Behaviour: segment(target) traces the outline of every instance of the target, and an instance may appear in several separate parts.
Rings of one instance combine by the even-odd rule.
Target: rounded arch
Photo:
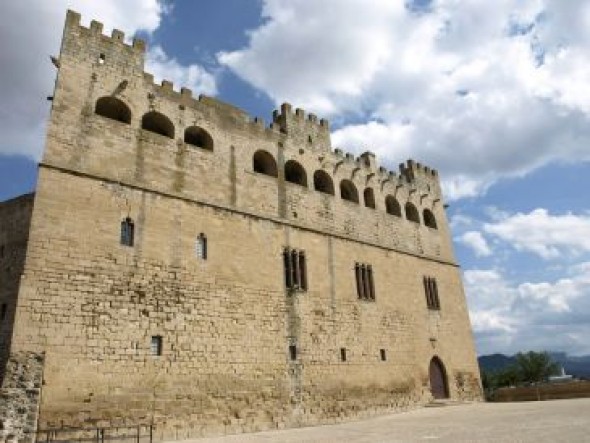
[[[419,214],[417,209],[411,202],[407,202],[405,206],[406,219],[408,220],[419,224],[420,223]]]
[[[204,129],[200,127],[196,126],[192,126],[185,129],[184,136],[184,142],[191,145],[201,148],[206,150],[213,151],[213,140],[210,134]]]
[[[95,113],[104,117],[124,123],[129,124],[131,123],[131,112],[128,106],[121,100],[115,97],[110,96],[106,96],[98,99],[95,106]]]
[[[432,395],[436,399],[442,399],[449,398],[448,380],[446,370],[444,365],[440,358],[435,356],[430,360],[429,371],[430,387]]]
[[[364,203],[365,207],[369,207],[370,208],[375,209],[376,205],[375,204],[374,191],[372,188],[366,187],[363,193]]]
[[[342,199],[353,202],[359,204],[359,198],[357,189],[353,182],[347,179],[345,179],[340,182],[340,194]]]
[[[254,172],[263,174],[274,177],[278,176],[277,164],[273,156],[268,152],[264,150],[259,150],[254,153],[253,159],[253,168]]]
[[[297,184],[301,186],[307,187],[307,175],[305,170],[301,164],[294,160],[290,160],[285,163],[284,172],[285,170],[285,180],[288,182]]]
[[[399,203],[396,198],[391,195],[387,195],[385,200],[386,212],[391,215],[398,216],[396,217],[401,217],[401,208]]]
[[[424,209],[423,213],[423,217],[424,223],[426,226],[434,229],[437,229],[437,225],[435,217],[433,213],[428,209]]]
[[[316,170],[314,174],[314,190],[327,194],[333,195],[335,194],[334,187],[332,179],[328,173],[323,170]]]
[[[173,124],[168,117],[165,116],[165,115],[155,111],[151,111],[143,115],[141,125],[142,129],[159,134],[165,136],[169,138],[174,138],[175,129]]]

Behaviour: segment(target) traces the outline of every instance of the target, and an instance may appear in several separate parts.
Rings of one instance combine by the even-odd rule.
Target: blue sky
[[[451,0],[236,0],[159,2],[155,0],[100,1],[66,0],[8,0],[0,18],[0,86],[4,100],[0,113],[0,201],[33,190],[38,160],[43,148],[44,129],[55,72],[47,56],[57,54],[66,8],[81,11],[83,25],[94,19],[104,22],[106,32],[115,27],[147,39],[149,47],[146,70],[194,91],[218,97],[268,121],[274,109],[285,100],[331,121],[333,145],[358,154],[368,149],[376,153],[382,165],[392,169],[410,157],[439,170],[443,181],[457,257],[461,265],[479,354],[543,349],[590,355],[590,198],[590,19],[590,3],[582,0],[461,1]]]

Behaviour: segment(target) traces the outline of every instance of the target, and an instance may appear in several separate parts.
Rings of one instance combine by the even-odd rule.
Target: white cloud
[[[166,11],[166,6],[158,0],[130,0],[124,1],[104,0],[97,2],[78,0],[24,0],[4,2],[0,22],[0,66],[0,93],[3,98],[3,105],[0,109],[0,130],[3,135],[0,141],[0,154],[21,154],[37,160],[43,148],[46,121],[49,113],[49,105],[45,98],[52,94],[55,71],[49,60],[49,55],[57,55],[67,8],[82,13],[82,24],[87,26],[92,19],[103,22],[106,34],[113,28],[122,29],[128,37],[140,30],[152,32],[159,27],[161,18]],[[162,54],[161,58],[156,60],[154,65],[158,70],[159,64],[173,68],[175,77],[197,84],[202,81],[211,90],[210,80],[195,66],[184,67]]]
[[[477,257],[486,257],[491,255],[492,251],[483,235],[478,231],[468,231],[459,236],[456,240],[461,243],[472,249]]]
[[[454,0],[434,0],[430,13],[413,13],[404,8],[402,1],[376,0],[368,4],[361,0],[328,0],[312,3],[302,0],[264,0],[265,23],[251,32],[250,44],[241,50],[219,54],[220,61],[277,102],[288,101],[340,121],[347,118],[365,122],[343,127],[333,133],[334,144],[357,152],[370,147],[389,165],[411,157],[441,170],[447,197],[456,198],[481,194],[501,177],[523,175],[552,161],[590,161],[590,85],[585,79],[590,78],[590,4],[584,1],[528,0],[516,3],[511,0],[458,2]]]
[[[520,351],[532,350],[549,350],[562,351],[578,355],[590,353],[590,345],[584,338],[590,335],[590,262],[584,262],[569,268],[566,275],[553,281],[511,283],[499,270],[468,270],[464,272],[465,287],[470,309],[470,314],[478,348],[480,354],[499,352],[510,354]]]
[[[155,46],[149,49],[146,59],[146,70],[154,75],[156,81],[165,79],[174,82],[175,88],[178,86],[187,87],[198,93],[203,93],[209,95],[215,95],[217,91],[215,77],[199,65],[193,64],[186,66],[179,64],[177,60],[166,55],[166,54],[160,46]]]
[[[545,209],[536,209],[527,214],[521,213],[505,216],[495,222],[485,224],[483,228],[485,232],[495,236],[511,245],[518,250],[532,252],[545,259],[554,259],[562,256],[590,252],[590,216],[570,214],[560,215],[552,215]]]

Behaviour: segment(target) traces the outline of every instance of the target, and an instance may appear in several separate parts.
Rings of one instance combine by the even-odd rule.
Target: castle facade
[[[367,151],[358,158],[331,147],[329,123],[284,103],[269,125],[224,102],[203,95],[195,99],[187,88],[177,92],[167,80],[158,86],[144,70],[145,44],[137,39],[129,46],[119,30],[106,37],[99,22],[83,28],[78,13],[67,13],[46,143],[35,194],[0,203],[0,435],[21,435],[35,428],[154,423],[159,438],[182,438],[333,422],[421,406],[437,398],[481,400],[479,374],[459,266],[455,259],[437,171],[408,160],[396,174],[378,166],[374,155]]]

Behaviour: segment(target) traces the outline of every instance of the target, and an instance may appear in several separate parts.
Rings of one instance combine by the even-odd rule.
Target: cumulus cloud
[[[469,305],[471,318],[479,354],[496,352],[512,354],[519,351],[533,349],[540,350],[544,349],[562,351],[580,355],[590,353],[590,346],[585,338],[590,334],[590,262],[583,262],[569,268],[566,276],[552,281],[528,282],[516,283],[509,281],[500,270],[468,270],[464,272],[465,287]]]
[[[491,255],[492,251],[483,235],[478,231],[469,231],[464,233],[460,236],[456,238],[456,242],[457,241],[472,249],[477,257],[486,257]]]
[[[493,235],[513,246],[520,251],[529,251],[545,259],[552,259],[561,257],[565,255],[579,254],[590,251],[590,215],[577,215],[573,214],[557,215],[552,215],[545,209],[536,209],[527,214],[519,213],[511,215],[505,215],[500,219],[492,223],[486,223],[483,228],[486,233]]]
[[[203,93],[209,95],[215,95],[217,92],[215,76],[207,71],[199,65],[194,64],[186,66],[180,64],[176,59],[168,56],[160,46],[155,46],[149,49],[146,59],[146,70],[154,75],[155,79],[163,80],[164,79],[172,81],[176,87],[178,86],[187,87],[198,93]]]
[[[56,55],[59,51],[59,43],[67,8],[72,9],[82,13],[82,23],[87,26],[92,18],[104,23],[106,32],[113,28],[122,29],[129,37],[140,30],[150,33],[159,27],[162,15],[168,10],[165,4],[157,0],[129,0],[124,2],[109,0],[94,2],[79,0],[27,0],[4,2],[0,30],[0,66],[0,92],[3,98],[3,105],[0,109],[0,130],[3,135],[0,141],[0,154],[19,154],[38,160],[43,148],[45,124],[50,109],[45,97],[52,94],[55,71],[49,60],[49,55]],[[202,84],[211,91],[211,80],[196,67],[183,67],[159,51],[152,59],[152,65],[157,71],[161,65],[172,68],[174,76],[197,85]]]
[[[402,1],[374,0],[369,6],[362,0],[329,0],[311,3],[304,0],[264,0],[264,24],[251,32],[249,45],[239,50],[218,54],[219,61],[278,102],[286,100],[345,124],[333,133],[334,144],[357,152],[370,147],[390,166],[410,156],[441,169],[447,196],[457,198],[481,194],[501,177],[520,176],[552,161],[590,161],[590,86],[585,79],[590,78],[590,3],[580,0],[573,0],[566,5],[558,0],[528,0],[516,3],[508,0],[460,2],[452,0],[433,0],[428,8],[407,8]]]

